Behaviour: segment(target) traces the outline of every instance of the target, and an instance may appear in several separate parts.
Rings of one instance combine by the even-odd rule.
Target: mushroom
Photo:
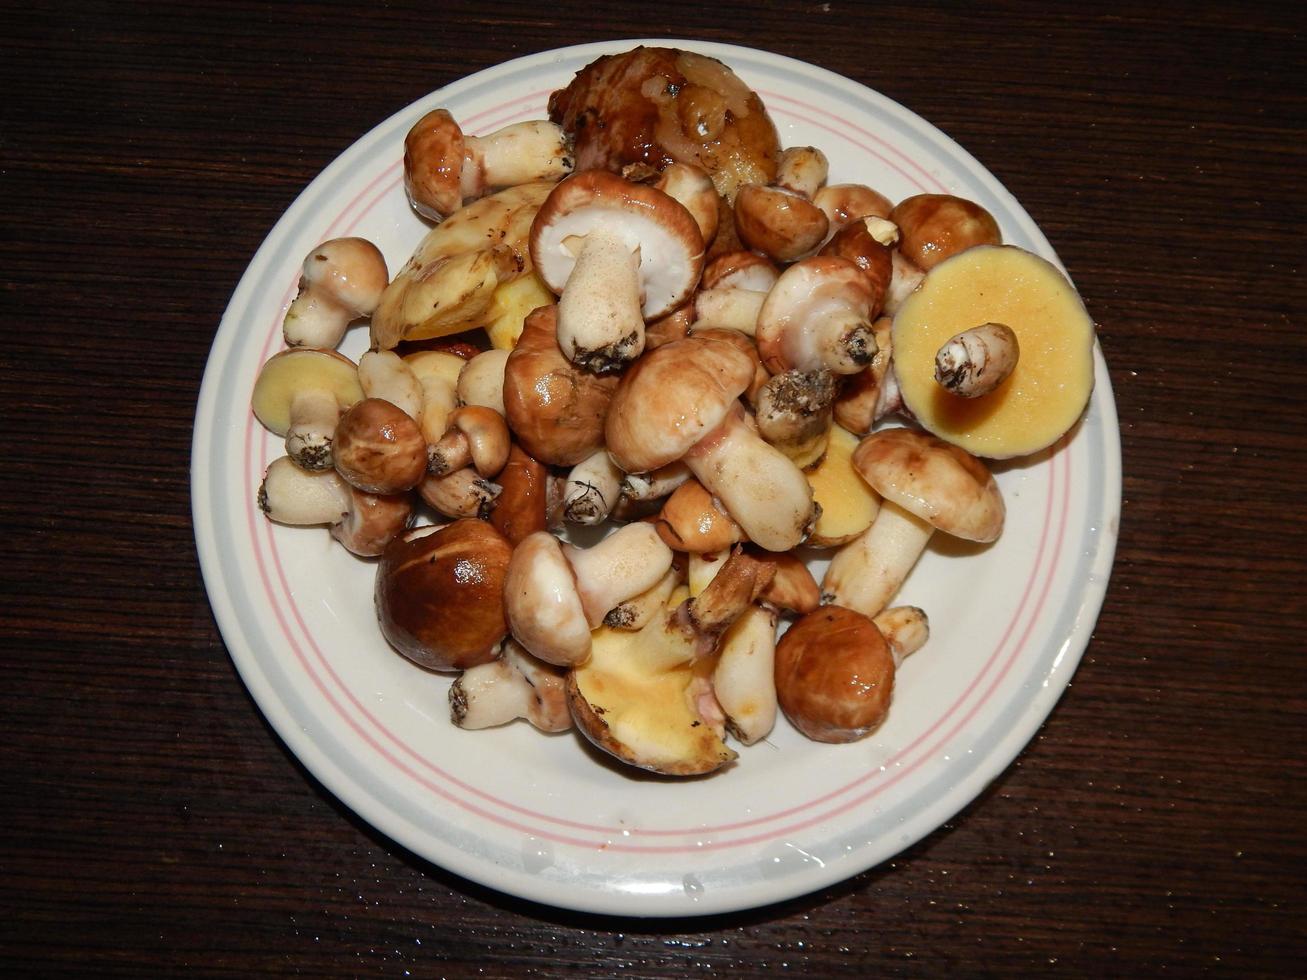
[[[409,364],[392,351],[366,351],[360,358],[358,367],[359,381],[366,398],[384,399],[399,408],[415,420],[420,422],[423,408],[424,397],[423,386]]]
[[[258,505],[268,518],[277,523],[293,526],[327,526],[332,536],[352,553],[361,557],[379,556],[392,539],[407,529],[413,515],[413,502],[410,494],[371,494],[351,486],[333,470],[306,471],[284,455],[270,463],[258,492]]]
[[[787,148],[781,155],[776,181],[773,185],[749,184],[739,188],[734,203],[735,226],[740,238],[749,248],[758,250],[777,262],[792,262],[814,251],[826,237],[829,225],[826,214],[810,199],[826,177],[828,167],[825,155],[813,147]]]
[[[423,438],[429,444],[437,443],[447,431],[450,417],[458,405],[457,383],[467,361],[452,352],[435,350],[423,350],[406,355],[403,360],[419,384],[422,396],[421,409],[417,417]]]
[[[564,517],[569,522],[582,525],[598,525],[608,518],[618,503],[621,495],[623,473],[615,466],[606,450],[600,449],[572,468],[568,475],[564,500]]]
[[[618,378],[600,377],[573,364],[561,353],[556,338],[558,307],[552,306],[537,309],[527,317],[519,343],[506,360],[504,379],[505,416],[516,438],[533,457],[548,465],[573,466],[604,446],[604,422]]]
[[[760,437],[786,454],[801,469],[814,465],[825,454],[833,418],[832,409],[836,391],[835,378],[828,370],[821,369],[813,371],[790,370],[772,376],[759,392],[756,404],[756,419]]]
[[[687,299],[698,281],[704,262],[704,241],[693,216],[675,199],[652,187],[628,181],[607,171],[585,171],[562,180],[541,206],[531,228],[530,253],[540,277],[559,297],[557,338],[560,349],[570,361],[596,373],[613,373],[644,351],[644,322],[664,315]]]
[[[770,577],[771,566],[736,553],[701,596],[683,599],[681,588],[640,630],[632,632],[602,627],[594,631],[591,659],[569,671],[566,681],[571,711],[578,728],[594,745],[627,764],[669,775],[688,776],[714,771],[737,757],[723,741],[726,720],[713,694],[710,680],[716,659],[713,655],[723,634],[750,607]]]
[[[948,339],[936,352],[934,379],[948,391],[965,398],[974,398],[989,394],[1005,381],[1015,368],[1019,357],[1019,346],[1015,333],[1005,323],[987,322],[961,332]]]
[[[716,235],[719,219],[719,195],[707,171],[695,164],[674,161],[665,166],[653,186],[682,204],[695,220],[705,246],[709,245]]]
[[[997,223],[989,212],[973,201],[947,194],[918,194],[900,201],[890,213],[889,218],[901,231],[900,251],[919,268],[927,272],[946,259],[976,245],[998,245],[1003,240]]]
[[[661,538],[674,550],[694,554],[722,552],[742,540],[744,535],[739,525],[716,505],[708,491],[697,480],[691,479],[677,488],[666,500],[654,525]]]
[[[509,350],[492,349],[477,354],[467,361],[459,373],[456,390],[459,403],[468,406],[479,406],[492,409],[502,416],[506,415],[504,400],[504,376]]]
[[[876,422],[901,408],[893,367],[891,318],[882,316],[872,325],[876,344],[876,353],[866,368],[856,374],[845,377],[843,387],[836,396],[833,407],[834,420],[852,433],[860,435],[870,432]]]
[[[495,410],[479,406],[463,406],[453,411],[449,418],[449,427],[444,436],[427,450],[428,472],[435,476],[442,476],[471,465],[480,477],[495,477],[506,465],[510,449],[511,435],[503,416]]]
[[[495,507],[502,490],[500,485],[480,475],[474,467],[467,466],[444,474],[425,474],[417,485],[418,492],[424,501],[439,513],[450,518],[468,518],[487,519]]]
[[[371,346],[375,349],[392,349],[405,340],[413,341],[445,337],[486,324],[501,287],[531,272],[528,238],[531,222],[554,183],[539,181],[508,188],[469,204],[428,232],[388,286],[371,318]]]
[[[510,638],[504,642],[501,656],[491,662],[467,668],[451,686],[448,695],[452,722],[459,728],[475,730],[499,726],[521,718],[543,732],[561,732],[573,727],[568,707],[563,672],[532,657]]]
[[[805,472],[813,491],[814,500],[821,509],[807,542],[811,546],[827,548],[840,546],[853,540],[869,528],[879,509],[879,497],[853,467],[852,458],[860,439],[841,425],[833,425],[830,430],[825,454],[819,463]]]
[[[466,135],[447,109],[439,108],[426,113],[407,133],[404,146],[404,184],[413,208],[424,217],[438,222],[457,211],[465,201],[478,199],[492,188],[509,187],[535,181],[556,181],[571,170],[570,151],[560,126],[542,119],[512,124],[483,137]]]
[[[718,499],[751,540],[769,551],[787,551],[801,541],[813,518],[811,490],[801,471],[784,454],[762,441],[745,422],[737,400],[752,378],[754,365],[744,353],[721,341],[694,336],[661,347],[643,357],[623,376],[611,401],[604,438],[615,463],[627,472],[644,473],[681,458],[710,493]]]
[[[685,577],[684,559],[674,558],[672,563],[659,581],[645,591],[614,606],[604,617],[604,625],[613,629],[633,631],[640,630],[666,606],[677,587],[683,584]]]
[[[758,316],[768,292],[776,282],[779,273],[774,264],[756,253],[736,251],[721,254],[712,259],[705,268],[700,287],[693,300],[695,321],[701,329],[709,327],[732,328],[750,336],[755,335]]]
[[[871,361],[876,351],[871,316],[874,298],[862,272],[851,261],[835,256],[818,256],[800,261],[786,269],[769,292],[759,314],[755,338],[763,364],[773,375],[789,369],[812,371],[824,368],[836,374],[855,374]]]
[[[397,493],[412,489],[421,481],[427,467],[427,445],[417,422],[403,410],[383,399],[367,398],[352,406],[338,421],[333,438],[333,453],[335,468],[346,481],[362,490],[374,493]]]
[[[871,293],[870,317],[880,316],[893,276],[893,246],[898,240],[898,230],[891,222],[877,217],[865,217],[848,223],[823,246],[818,254],[836,256],[850,261],[862,271]]]
[[[490,525],[480,520],[459,520],[442,527],[428,526],[412,529],[392,542],[383,553],[377,570],[375,602],[382,633],[393,648],[420,666],[437,671],[463,670],[494,659],[508,630],[504,612],[504,587],[512,546]]]
[[[292,348],[275,354],[265,363],[255,384],[251,400],[252,410],[261,423],[276,435],[285,437],[287,455],[306,470],[325,470],[333,466],[332,443],[337,424],[344,412],[364,397],[354,362],[332,350],[308,348]]]
[[[288,309],[283,324],[284,339],[290,347],[334,348],[340,344],[350,323],[358,318],[372,315],[388,282],[388,272],[384,258],[376,245],[362,238],[347,237],[327,240],[314,248],[304,259],[298,294]]]
[[[792,725],[811,740],[830,743],[854,742],[873,732],[885,719],[892,699],[895,676],[895,661],[889,645],[879,628],[868,617],[840,605],[826,605],[800,619],[780,638],[775,650],[775,688],[781,709]]]
[[[703,339],[717,340],[730,344],[749,358],[753,366],[754,374],[742,396],[747,405],[753,406],[757,404],[759,393],[771,376],[763,365],[756,345],[752,337],[738,330],[722,327],[703,327],[694,331],[694,336]]]
[[[515,546],[532,533],[545,530],[547,526],[547,486],[549,475],[546,467],[514,442],[510,446],[507,462],[496,480],[501,490],[489,515],[490,522]]]
[[[588,550],[562,544],[547,531],[533,533],[518,543],[508,568],[505,591],[508,621],[514,637],[528,651],[546,662],[566,666],[583,662],[590,653],[592,631],[613,607],[655,585],[672,563],[672,553],[649,524],[637,523],[621,527]]]
[[[907,657],[919,650],[929,638],[929,622],[924,610],[915,606],[897,606],[887,608],[871,619],[885,638],[897,669]]]
[[[1094,325],[1076,291],[1060,270],[1037,255],[1012,246],[977,246],[935,266],[893,319],[894,370],[904,403],[924,428],[972,453],[989,458],[1009,458],[1037,452],[1059,440],[1082,416],[1092,391],[1094,370]],[[954,337],[982,323],[1001,323],[1011,330],[1021,354],[1010,375],[989,392],[962,398],[936,381],[938,352]]]
[[[891,254],[891,278],[885,294],[882,311],[886,315],[893,316],[919,286],[924,278],[925,272],[917,266],[899,250],[895,249]]]
[[[859,218],[868,217],[888,218],[893,206],[889,199],[879,192],[865,185],[845,183],[822,186],[813,196],[813,201],[827,216],[833,233]]]
[[[647,473],[627,473],[622,480],[622,495],[636,501],[647,501],[660,500],[669,496],[680,486],[693,477],[688,468],[680,459]]]
[[[865,532],[838,551],[833,558],[822,582],[823,600],[871,617],[880,612],[896,594],[936,529],[966,540],[987,543],[996,540],[1002,530],[1005,509],[998,486],[985,466],[972,455],[931,435],[909,428],[884,429],[864,438],[852,456],[853,466],[883,498],[875,520]]]

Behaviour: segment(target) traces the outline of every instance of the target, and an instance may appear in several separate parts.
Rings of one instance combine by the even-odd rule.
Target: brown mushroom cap
[[[646,473],[678,459],[720,424],[754,377],[754,364],[747,355],[726,342],[693,336],[660,347],[642,357],[624,374],[610,403],[605,430],[605,442],[617,465],[629,473]]]
[[[504,582],[512,548],[499,532],[481,520],[460,520],[438,529],[423,527],[404,533],[387,547],[378,566],[375,595],[379,623],[388,642],[404,656],[426,668],[444,671],[461,670],[493,659],[507,631],[504,609]]]
[[[382,555],[391,541],[408,528],[413,516],[414,504],[412,493],[390,494],[371,494],[351,486],[347,488],[350,498],[350,509],[341,521],[331,526],[330,534],[352,553],[361,557],[376,557]]]
[[[783,262],[793,261],[809,253],[822,242],[828,230],[829,222],[824,212],[807,198],[779,187],[752,184],[741,187],[734,202],[735,226],[741,240],[751,248],[759,250],[771,258]]]
[[[892,652],[882,633],[869,618],[838,605],[824,606],[800,619],[780,638],[775,653],[775,678],[779,704],[789,721],[808,737],[820,742],[843,743],[863,738],[881,724],[888,711],[893,693],[895,669]]]
[[[309,348],[291,348],[273,355],[264,365],[256,382],[251,400],[252,410],[261,423],[276,435],[285,436],[291,423],[291,406],[299,393],[321,391],[334,397],[342,411],[364,398],[354,361],[333,350]]]
[[[686,300],[698,282],[703,266],[705,248],[698,224],[688,210],[671,196],[648,185],[634,183],[608,171],[592,170],[574,174],[560,182],[542,204],[531,227],[530,246],[531,259],[541,279],[556,293],[562,292],[576,260],[571,241],[582,239],[592,230],[600,227],[624,240],[632,252],[639,251],[639,273],[643,288],[642,314],[646,320],[661,316]]]
[[[913,429],[895,428],[874,433],[862,440],[852,457],[854,467],[882,496],[942,531],[967,540],[985,542],[996,540],[1003,527],[1005,512],[1003,498],[991,473],[975,456],[934,436]]]
[[[336,428],[333,444],[333,454],[337,471],[353,486],[372,493],[389,494],[409,490],[420,482],[427,470],[427,446],[416,421],[396,406],[382,399],[370,398],[359,402],[342,416]]]
[[[899,228],[902,235],[898,249],[917,266],[927,271],[946,259],[976,245],[999,245],[1002,240],[1001,232],[995,220],[986,209],[973,201],[947,194],[918,194],[900,201],[891,212],[890,218]]]
[[[533,457],[546,464],[572,467],[604,445],[604,421],[618,378],[598,376],[569,362],[557,345],[557,305],[538,308],[527,316],[518,343],[505,363],[503,395],[507,422],[518,440]]]
[[[404,145],[404,184],[411,204],[418,213],[429,219],[437,221],[458,209],[462,203],[461,177],[465,156],[465,142],[461,128],[447,109],[439,108],[425,114],[407,133]]]

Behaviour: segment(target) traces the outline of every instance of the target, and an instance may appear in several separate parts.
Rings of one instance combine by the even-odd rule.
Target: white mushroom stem
[[[1007,324],[988,322],[956,334],[941,346],[935,357],[935,380],[948,391],[965,398],[973,398],[985,395],[996,389],[1015,369],[1019,356],[1019,347],[1016,335]]]
[[[917,606],[896,606],[885,609],[874,617],[873,621],[883,634],[889,646],[896,668],[909,656],[924,646],[929,636],[929,623],[925,612]]]
[[[926,273],[896,249],[891,253],[892,265],[891,279],[882,304],[882,314],[889,316],[893,316],[905,300],[921,283]]]
[[[333,464],[331,449],[335,429],[342,413],[335,394],[325,390],[309,389],[296,393],[291,402],[289,412],[290,423],[286,432],[285,445],[287,454],[302,468],[315,471],[329,469]]]
[[[881,612],[899,590],[919,558],[934,531],[933,525],[885,498],[872,525],[858,537],[841,548],[833,557],[822,582],[822,602],[843,606],[872,618]]]
[[[743,420],[741,408],[735,407],[721,424],[687,453],[684,460],[694,475],[743,529],[747,537],[760,547],[772,551],[788,551],[803,540],[814,518],[811,487],[803,473],[785,454],[763,441]]]
[[[604,625],[614,629],[633,631],[641,629],[652,619],[659,610],[665,608],[673,592],[684,576],[684,570],[672,564],[655,585],[636,596],[627,599],[615,606],[605,615]]]
[[[569,545],[563,546],[563,552],[572,568],[582,607],[592,629],[600,625],[610,610],[630,597],[641,594],[658,583],[672,563],[672,552],[659,536],[652,524],[642,522],[625,525],[592,547],[584,549]]]
[[[334,470],[308,471],[294,463],[290,457],[280,457],[270,464],[258,492],[258,505],[267,517],[277,523],[296,526],[332,525],[344,519],[350,509],[349,486]]]
[[[457,386],[457,396],[460,404],[479,406],[494,409],[502,416],[506,414],[504,399],[504,380],[506,363],[510,350],[494,349],[478,354],[469,360],[459,375]]]
[[[622,480],[622,495],[636,501],[658,500],[667,497],[676,489],[692,477],[690,471],[684,462],[677,460],[650,473],[636,474],[627,474]]]
[[[564,515],[566,520],[576,524],[589,525],[598,525],[608,518],[620,498],[624,473],[612,461],[606,450],[600,449],[572,468],[569,474],[564,499]]]
[[[565,135],[560,126],[545,120],[532,120],[507,126],[484,137],[464,136],[464,163],[460,176],[460,188],[465,200],[479,198],[491,189],[514,186],[538,180],[559,180],[572,170],[572,163]]]
[[[786,148],[780,155],[775,184],[811,200],[827,179],[829,169],[828,159],[822,151],[812,146]]]
[[[767,296],[766,291],[731,285],[722,285],[698,291],[694,298],[694,328],[723,327],[737,330],[749,336],[755,336],[758,318]]]
[[[449,689],[449,702],[453,723],[463,729],[476,730],[504,725],[521,717],[538,729],[548,732],[564,731],[573,726],[568,708],[562,671],[533,658],[511,639],[505,643],[501,657],[488,663],[465,670]]]
[[[496,500],[502,491],[502,487],[480,476],[475,469],[469,466],[444,475],[426,475],[418,486],[419,493],[424,501],[443,515],[453,518],[487,518]]]
[[[392,351],[370,351],[363,354],[359,361],[359,381],[366,397],[383,399],[395,405],[415,420],[419,420],[423,409],[424,397],[423,388],[417,377],[407,363]]]
[[[743,744],[752,744],[767,736],[774,726],[777,712],[777,699],[774,674],[774,660],[776,640],[776,611],[765,606],[753,605],[725,633],[719,646],[718,661],[713,674],[712,683],[716,698],[727,718],[727,727]]]
[[[599,228],[585,236],[559,300],[557,335],[560,349],[570,361],[596,373],[611,371],[638,357],[644,348],[644,322],[640,287],[638,251],[633,252],[620,235]]]

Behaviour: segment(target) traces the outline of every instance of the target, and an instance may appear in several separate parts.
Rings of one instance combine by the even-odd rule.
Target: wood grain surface
[[[1307,953],[1304,702],[1304,388],[1292,370],[1307,359],[1302,263],[1307,212],[1304,15],[1296,4],[756,3],[262,3],[197,0],[187,3],[5,3],[0,18],[0,366],[5,464],[0,470],[4,683],[0,724],[0,971],[10,975],[760,976],[1301,974]],[[875,88],[940,126],[999,177],[1047,233],[1097,320],[1122,423],[1125,501],[1117,561],[1097,630],[1071,686],[1028,749],[976,802],[895,860],[816,894],[741,915],[674,921],[610,920],[533,906],[464,881],[410,854],[363,823],[319,786],[268,728],[235,672],[207,604],[190,525],[189,444],[199,383],[224,306],[258,244],[304,185],[363,132],[429,90],[517,55],[584,41],[662,34],[746,44],[812,62]]]

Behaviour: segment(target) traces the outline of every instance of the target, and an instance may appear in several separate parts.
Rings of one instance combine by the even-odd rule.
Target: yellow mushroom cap
[[[894,316],[892,335],[894,368],[904,403],[924,428],[976,455],[993,459],[1029,455],[1052,444],[1073,426],[1086,408],[1093,385],[1093,323],[1073,286],[1053,264],[1016,246],[976,246],[944,261],[931,270]],[[968,399],[948,392],[935,379],[935,357],[940,347],[954,335],[987,322],[1005,323],[1017,336],[1021,356],[1011,375],[990,394]]]

